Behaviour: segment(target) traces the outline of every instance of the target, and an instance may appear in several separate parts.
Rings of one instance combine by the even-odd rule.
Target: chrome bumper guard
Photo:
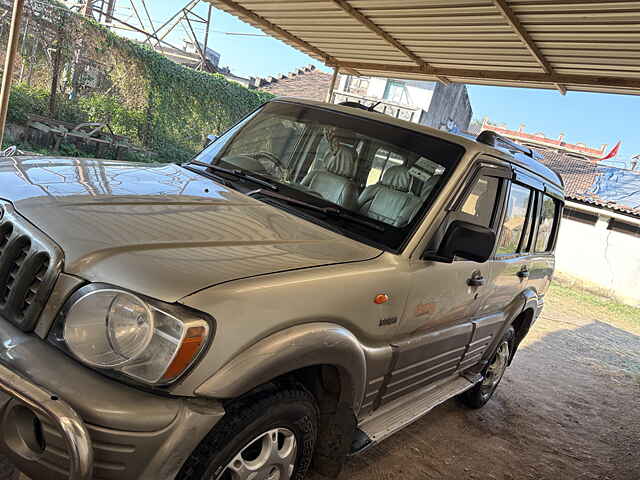
[[[55,426],[59,429],[66,444],[70,460],[69,480],[90,480],[92,476],[93,464],[93,450],[90,437],[82,419],[69,404],[43,388],[27,380],[0,363],[0,389],[29,407],[34,411],[50,419]]]

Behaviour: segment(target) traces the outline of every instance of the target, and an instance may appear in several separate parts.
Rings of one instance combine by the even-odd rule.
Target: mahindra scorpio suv
[[[309,467],[327,476],[336,476],[348,455],[366,450],[453,396],[476,409],[489,401],[520,344],[541,311],[554,269],[554,250],[563,204],[562,179],[537,160],[533,151],[487,131],[473,140],[352,107],[281,98],[263,105],[218,138],[187,164],[140,164],[79,159],[19,156],[0,160],[0,449],[28,478],[38,479],[199,479],[302,479]]]

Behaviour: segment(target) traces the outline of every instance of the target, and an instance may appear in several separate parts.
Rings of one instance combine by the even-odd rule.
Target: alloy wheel
[[[274,428],[260,435],[243,447],[240,451],[225,467],[215,480],[289,480],[294,472],[297,454],[297,442],[294,433],[286,428]]]
[[[496,388],[503,376],[507,368],[510,354],[509,345],[508,341],[503,341],[498,348],[492,362],[488,367],[485,373],[485,377],[481,385],[481,392],[483,396],[490,396]]]

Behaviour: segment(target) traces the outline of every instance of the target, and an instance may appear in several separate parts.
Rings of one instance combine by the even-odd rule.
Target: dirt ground
[[[340,479],[347,480],[459,479],[640,480],[640,315],[635,311],[615,306],[561,287],[554,287],[549,296],[545,310],[519,351],[493,399],[482,410],[469,410],[454,400],[450,400],[407,428],[361,455],[350,459]],[[0,480],[5,480],[3,465],[0,457]],[[322,480],[319,476],[310,475],[310,480]]]

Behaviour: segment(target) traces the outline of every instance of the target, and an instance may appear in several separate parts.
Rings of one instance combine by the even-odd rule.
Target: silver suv
[[[186,165],[158,165],[43,157],[15,157],[0,162],[0,446],[18,468],[33,479],[302,479],[309,466],[327,476],[337,476],[347,455],[365,450],[455,395],[474,409],[488,402],[520,344],[540,312],[554,269],[554,248],[563,205],[561,178],[536,160],[532,151],[486,131],[472,140],[356,108],[283,98],[270,102],[247,116]]]

